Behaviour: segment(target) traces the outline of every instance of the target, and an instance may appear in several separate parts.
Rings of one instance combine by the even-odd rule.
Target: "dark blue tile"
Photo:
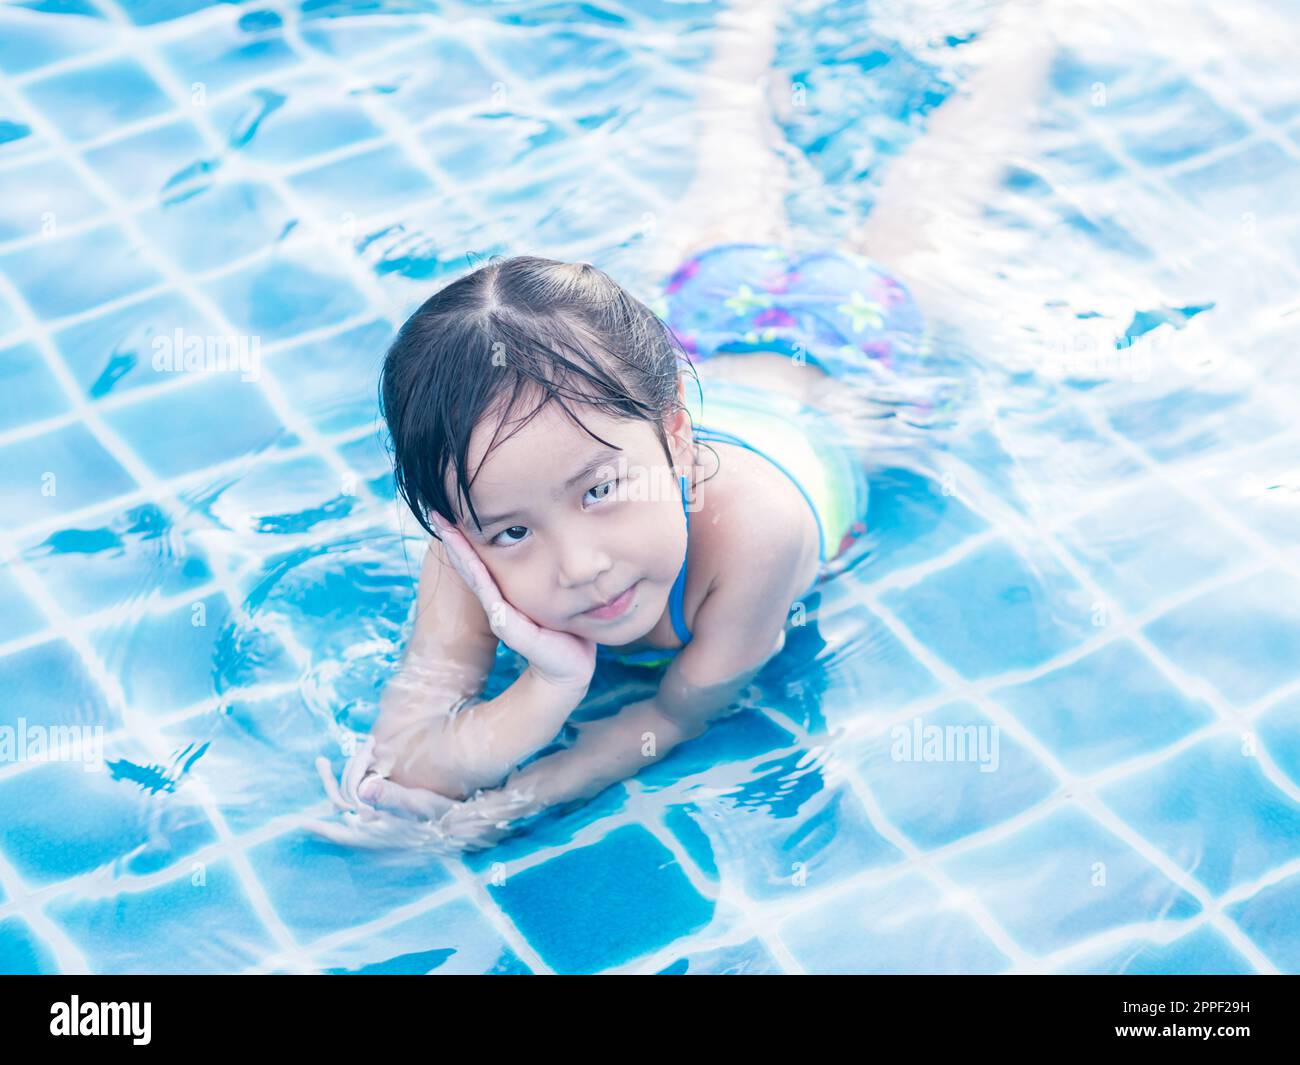
[[[541,958],[559,973],[590,973],[627,963],[704,927],[713,917],[714,903],[698,894],[667,849],[640,826],[625,826],[590,846],[568,851],[538,866],[510,876],[503,885],[489,885],[490,893]]]
[[[388,345],[393,339],[392,327],[384,321],[375,321],[330,337],[275,352],[265,360],[264,367],[281,385],[289,402],[319,430],[330,435],[365,425],[378,426],[379,414],[377,395],[379,370]]]

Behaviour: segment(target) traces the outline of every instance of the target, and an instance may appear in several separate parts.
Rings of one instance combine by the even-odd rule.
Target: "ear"
[[[670,448],[673,454],[674,464],[680,467],[689,467],[692,463],[692,451],[693,437],[689,417],[685,403],[685,375],[679,373],[677,381],[678,409],[665,420],[664,429]]]

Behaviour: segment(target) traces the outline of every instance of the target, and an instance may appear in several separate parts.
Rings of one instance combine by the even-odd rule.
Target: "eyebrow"
[[[621,453],[616,449],[604,448],[597,452],[576,472],[565,482],[564,489],[569,490],[577,483],[590,476],[599,468],[609,463],[611,459]],[[516,510],[488,517],[480,517],[479,528],[484,529],[520,515],[522,512]]]

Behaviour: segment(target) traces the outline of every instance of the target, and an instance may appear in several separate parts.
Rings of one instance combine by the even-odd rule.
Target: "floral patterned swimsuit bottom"
[[[878,265],[853,253],[830,251],[797,252],[774,244],[732,243],[713,246],[683,262],[667,279],[662,294],[647,303],[672,328],[691,360],[698,364],[715,355],[754,352],[783,353],[820,368],[832,377],[869,376],[873,381],[908,359],[924,355],[927,345],[922,317],[906,288]],[[822,580],[828,564],[864,533],[869,491],[865,472],[827,417],[788,396],[728,379],[708,379],[702,404],[695,389],[685,389],[697,440],[733,443],[761,455],[792,479],[810,505],[819,527],[821,569],[805,596]],[[657,666],[670,662],[680,648],[619,653],[601,644],[597,655],[632,665]],[[689,552],[669,598],[674,629],[684,645],[692,637],[682,618],[681,605]]]

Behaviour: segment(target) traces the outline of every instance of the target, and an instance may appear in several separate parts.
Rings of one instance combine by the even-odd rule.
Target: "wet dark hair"
[[[609,415],[651,422],[671,466],[672,459],[662,422],[682,407],[678,395],[679,358],[700,383],[675,334],[652,311],[595,266],[525,255],[495,259],[437,291],[408,318],[386,353],[379,381],[380,407],[389,430],[396,488],[425,530],[437,538],[427,516],[431,510],[453,524],[457,515],[443,479],[449,467],[454,471],[456,491],[477,526],[479,519],[469,498],[468,453],[471,434],[483,415],[499,410],[503,427],[530,398],[538,400],[513,431],[517,432],[549,402],[558,402],[570,419],[602,443],[613,446],[585,428],[568,403],[592,405]],[[500,427],[484,455],[499,443]]]

